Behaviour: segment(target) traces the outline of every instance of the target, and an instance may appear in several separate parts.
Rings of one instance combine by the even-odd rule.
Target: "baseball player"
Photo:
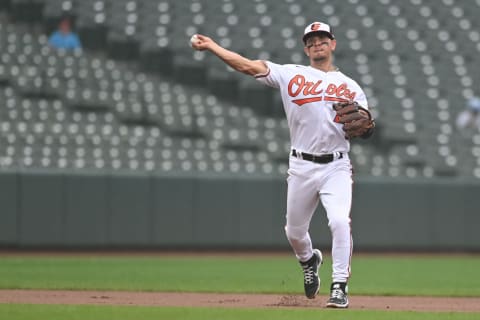
[[[289,159],[286,224],[285,231],[289,242],[303,270],[305,296],[314,299],[320,288],[319,268],[322,263],[322,252],[313,248],[309,232],[310,221],[320,201],[325,208],[332,237],[332,262],[333,266],[331,290],[326,307],[347,308],[349,303],[347,282],[350,276],[352,245],[350,212],[352,199],[352,169],[348,154],[350,147],[350,139],[357,137],[369,138],[374,130],[374,122],[369,111],[366,97],[359,85],[333,65],[333,53],[336,48],[336,41],[330,25],[320,22],[314,22],[306,27],[303,35],[304,53],[309,57],[310,66],[288,64],[280,65],[269,61],[251,60],[220,46],[210,38],[204,35],[195,35],[191,40],[191,45],[194,49],[210,51],[231,67],[239,72],[255,77],[260,82],[279,89],[280,91],[289,127],[291,143],[291,151]]]

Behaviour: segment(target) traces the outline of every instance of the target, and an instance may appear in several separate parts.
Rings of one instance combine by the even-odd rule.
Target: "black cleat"
[[[323,261],[321,250],[315,249],[313,251],[313,255],[308,261],[304,262],[300,262],[301,267],[302,266],[304,274],[304,286],[305,294],[307,298],[312,299],[316,296],[319,291],[320,287],[320,279],[318,273],[319,268]]]
[[[348,288],[346,283],[334,282],[336,283],[332,283],[331,288],[330,298],[328,300],[326,306],[332,308],[348,308],[349,303],[348,298]]]

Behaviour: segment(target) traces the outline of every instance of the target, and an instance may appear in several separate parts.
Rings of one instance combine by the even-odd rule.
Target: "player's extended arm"
[[[209,37],[203,35],[197,34],[195,41],[191,41],[191,46],[196,50],[202,51],[207,50],[211,52],[217,56],[236,71],[252,76],[265,73],[269,70],[266,65],[263,61],[259,60],[251,60],[244,57],[237,53],[224,48],[219,45]]]

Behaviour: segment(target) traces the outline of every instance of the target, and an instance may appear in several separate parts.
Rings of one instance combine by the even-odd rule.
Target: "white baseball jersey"
[[[266,61],[269,70],[266,74],[254,75],[257,80],[272,87],[280,89],[283,103],[290,130],[291,148],[313,154],[327,154],[335,152],[349,152],[350,145],[342,129],[342,125],[334,121],[336,114],[332,107],[334,103],[351,100],[356,101],[363,107],[368,109],[367,99],[363,91],[357,83],[338,70],[326,72],[307,66],[289,64],[281,65]]]

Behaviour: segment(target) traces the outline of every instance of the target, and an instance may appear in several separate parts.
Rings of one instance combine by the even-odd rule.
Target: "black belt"
[[[324,164],[332,162],[335,159],[334,154],[315,155],[307,153],[302,152],[298,152],[294,149],[292,149],[292,156],[296,157],[300,156],[301,159],[311,161],[317,163]],[[343,153],[340,152],[339,155],[338,159],[344,158],[343,157]]]

